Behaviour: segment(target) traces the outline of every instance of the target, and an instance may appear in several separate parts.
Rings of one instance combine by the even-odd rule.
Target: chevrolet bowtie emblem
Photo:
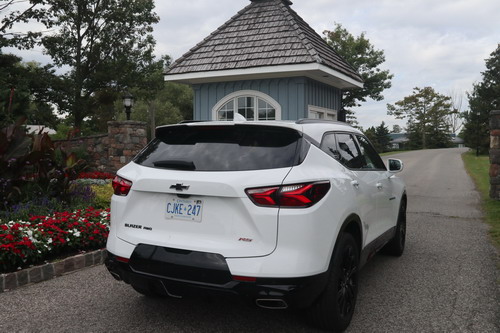
[[[178,183],[174,185],[172,185],[171,184],[170,189],[176,189],[174,190],[179,191],[188,190],[190,186],[189,185],[185,185]]]

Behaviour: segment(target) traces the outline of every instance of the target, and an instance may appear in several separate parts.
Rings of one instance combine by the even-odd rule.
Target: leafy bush
[[[109,225],[109,209],[105,210],[96,209],[90,207],[84,210],[58,212],[48,216],[32,216],[28,221],[12,221],[5,223],[0,222],[0,273],[15,271],[19,267],[26,267],[32,264],[38,264],[61,253],[68,253],[81,250],[92,250],[104,247],[108,235]]]
[[[110,183],[103,185],[92,185],[91,187],[93,192],[95,193],[94,204],[95,207],[104,209],[105,208],[109,208],[110,206],[111,197],[113,194],[113,190],[112,186]]]
[[[69,207],[73,198],[71,181],[75,179],[84,167],[84,161],[77,158],[74,153],[68,154],[60,149],[56,149],[49,136],[44,133],[33,134],[27,135],[22,125],[25,120],[21,120],[16,123],[0,130],[0,210],[9,211],[15,204],[33,202],[45,197],[49,200],[55,199],[61,201]],[[56,157],[56,153],[61,157],[59,161]]]

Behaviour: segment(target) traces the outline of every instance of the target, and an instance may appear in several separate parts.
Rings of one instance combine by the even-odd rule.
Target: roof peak
[[[286,5],[291,5],[293,4],[292,1],[288,0],[278,0],[281,1]],[[252,2],[261,2],[272,1],[274,0],[249,0]]]
[[[166,71],[166,75],[177,79],[183,75],[191,77],[190,83],[195,79],[204,78],[210,73],[229,71],[247,71],[254,69],[254,75],[258,70],[270,73],[275,70],[281,73],[279,66],[291,66],[300,67],[317,65],[315,71],[324,72],[319,79],[340,88],[358,86],[363,82],[359,74],[334,51],[313,28],[306,23],[290,6],[291,0],[251,0],[249,4],[202,41],[173,63]],[[298,75],[293,70],[289,69],[290,75]]]

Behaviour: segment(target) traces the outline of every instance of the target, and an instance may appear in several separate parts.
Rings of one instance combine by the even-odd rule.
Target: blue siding
[[[258,80],[236,81],[202,84],[193,86],[195,94],[194,99],[194,120],[212,120],[212,108],[222,99],[229,94],[241,90],[252,90],[259,91],[268,95],[280,103],[282,110],[282,120],[294,120],[308,117],[308,105],[312,105],[336,110],[340,110],[340,90],[304,77],[294,77],[292,78]]]
[[[337,88],[329,86],[320,82],[309,79],[307,79],[306,88],[306,108],[308,104],[309,105],[316,106],[324,108],[336,110],[340,110],[341,106],[341,90]]]
[[[198,86],[193,86],[194,95],[193,100],[193,108],[194,106],[193,113],[193,119],[201,120],[203,119],[201,114],[200,111],[202,108],[201,98],[200,87]]]

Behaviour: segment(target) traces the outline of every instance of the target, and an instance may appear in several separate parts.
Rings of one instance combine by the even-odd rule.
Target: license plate
[[[198,199],[189,199],[174,197],[167,199],[166,208],[166,218],[169,219],[183,220],[197,222],[201,222],[202,219],[203,201]]]

